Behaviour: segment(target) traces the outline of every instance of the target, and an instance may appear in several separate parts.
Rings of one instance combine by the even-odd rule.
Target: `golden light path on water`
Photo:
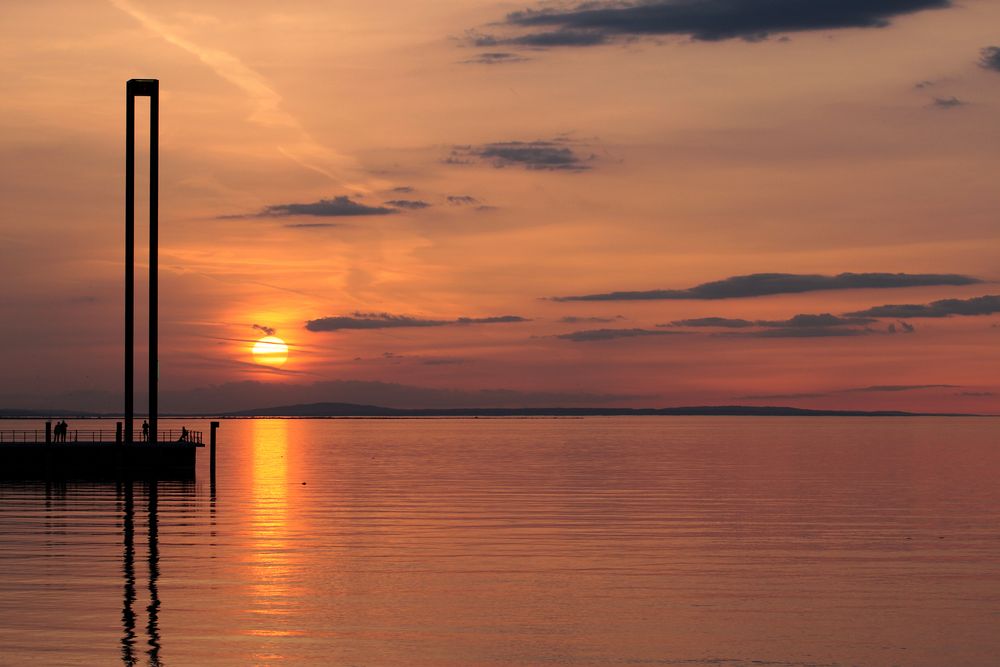
[[[291,526],[288,487],[289,482],[288,467],[288,422],[284,420],[255,420],[251,422],[252,464],[249,469],[251,495],[250,510],[250,538],[247,546],[249,597],[247,613],[251,616],[244,633],[262,639],[255,647],[254,660],[265,661],[282,660],[281,652],[266,639],[299,636],[304,632],[292,626],[297,604],[304,594],[298,572],[301,564],[290,538]]]

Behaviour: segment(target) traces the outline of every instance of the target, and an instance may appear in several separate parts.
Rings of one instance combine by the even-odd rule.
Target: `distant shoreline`
[[[569,408],[560,407],[540,408],[442,408],[409,409],[339,403],[312,403],[213,413],[161,413],[160,418],[213,418],[236,419],[271,418],[307,419],[448,418],[565,418],[643,416],[838,417],[985,417],[996,416],[971,413],[936,413],[880,410],[876,411],[796,408],[781,406],[697,406],[658,408]],[[64,410],[40,410],[0,409],[0,419],[33,419],[56,418],[92,419],[120,419],[122,414]],[[135,418],[142,418],[146,415],[137,413]]]

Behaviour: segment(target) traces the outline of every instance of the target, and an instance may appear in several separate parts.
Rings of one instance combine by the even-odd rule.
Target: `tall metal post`
[[[124,438],[126,443],[132,443],[134,428],[134,296],[135,234],[134,215],[135,193],[135,97],[150,97],[149,237],[150,241],[149,254],[149,412],[150,442],[157,442],[157,359],[158,291],[157,287],[158,263],[158,79],[129,79],[126,85],[126,114],[125,273],[125,357]]]

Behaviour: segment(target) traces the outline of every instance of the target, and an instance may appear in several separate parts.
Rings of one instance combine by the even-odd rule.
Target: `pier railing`
[[[90,430],[80,429],[68,429],[65,435],[65,443],[80,442],[116,442],[117,432],[113,429]],[[33,430],[0,430],[0,443],[46,443],[46,432],[43,428]],[[158,430],[157,442],[188,442],[203,445],[202,432],[190,430],[170,429],[168,430]],[[139,444],[146,443],[140,430],[134,430],[133,435],[133,442]],[[52,443],[57,442],[54,432],[52,434]]]

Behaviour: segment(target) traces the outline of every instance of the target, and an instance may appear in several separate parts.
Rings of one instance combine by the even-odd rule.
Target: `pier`
[[[134,479],[194,479],[197,449],[204,447],[201,431],[158,429],[157,387],[160,373],[158,357],[158,253],[159,80],[155,79],[131,79],[126,82],[125,134],[124,325],[124,392],[123,419],[114,430],[67,429],[64,421],[61,428],[53,428],[52,422],[46,422],[44,430],[0,430],[0,479]],[[148,412],[142,429],[135,429],[134,373],[135,331],[135,108],[137,97],[149,97],[149,207],[148,360]],[[211,422],[210,451],[210,472],[213,485],[216,471],[216,431],[220,422]]]
[[[135,432],[130,442],[125,440],[123,431],[119,428],[114,430],[68,429],[64,441],[54,441],[51,429],[13,430],[0,430],[0,479],[80,479],[92,480],[137,479],[193,480],[195,476],[197,449],[205,447],[202,432],[190,430],[160,430],[155,441],[142,440],[140,431]],[[213,421],[210,438],[213,465],[215,449],[215,434],[218,423]]]

